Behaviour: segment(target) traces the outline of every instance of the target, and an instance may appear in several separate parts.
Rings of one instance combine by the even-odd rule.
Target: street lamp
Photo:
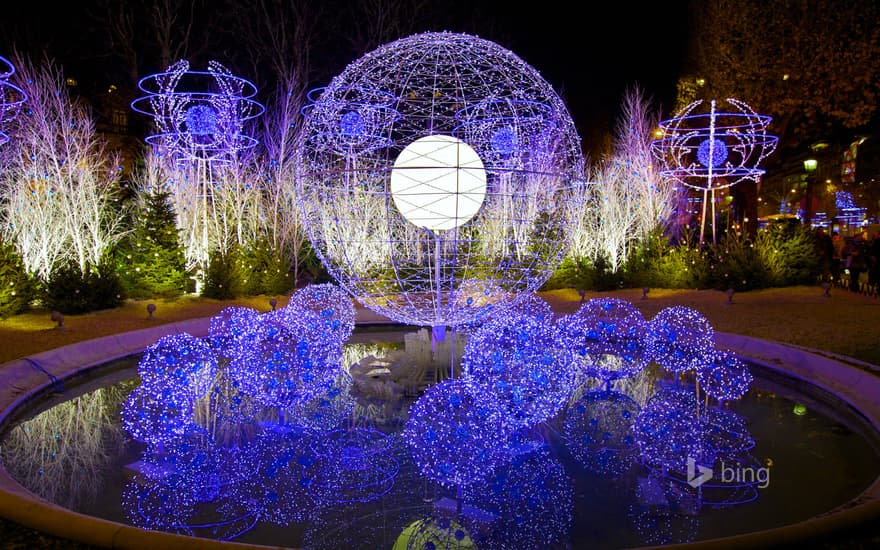
[[[811,224],[811,212],[812,190],[813,184],[815,180],[815,172],[817,168],[818,162],[816,159],[809,158],[804,160],[804,168],[807,174],[806,181],[805,203],[804,212],[804,224],[809,228]]]

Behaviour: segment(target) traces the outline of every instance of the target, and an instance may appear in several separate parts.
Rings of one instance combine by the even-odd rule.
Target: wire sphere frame
[[[706,221],[707,201],[712,203],[712,234],[715,242],[715,190],[735,186],[745,180],[758,181],[765,171],[757,166],[776,149],[779,137],[766,133],[772,117],[756,113],[748,104],[729,97],[726,102],[733,108],[728,112],[717,110],[716,100],[711,100],[708,112],[697,112],[697,108],[705,104],[703,100],[693,102],[685,107],[673,118],[661,121],[659,125],[664,137],[651,142],[652,153],[662,166],[658,173],[666,180],[703,192],[700,242],[703,243]]]
[[[244,123],[261,115],[266,108],[253,98],[257,93],[257,87],[251,82],[235,75],[217,61],[209,61],[207,71],[192,71],[187,60],[178,60],[165,71],[144,77],[138,83],[138,88],[147,95],[136,99],[131,104],[132,109],[153,118],[158,132],[146,138],[147,143],[172,152],[178,162],[221,159],[238,151],[256,146],[259,140],[242,132]]]
[[[474,321],[512,305],[521,295],[538,290],[566,254],[570,210],[580,206],[575,189],[583,180],[584,161],[575,127],[563,102],[538,72],[511,52],[491,42],[469,35],[445,32],[414,35],[382,46],[352,63],[325,88],[309,96],[314,101],[303,110],[306,116],[296,178],[298,203],[312,247],[336,282],[372,311],[405,324],[455,327]],[[394,204],[389,182],[396,157],[415,140],[434,135],[450,136],[472,148],[482,160],[486,176],[486,193],[477,215],[459,226],[435,230],[410,224]],[[449,196],[434,190],[426,202],[437,202]],[[474,299],[474,287],[481,287],[490,299]],[[450,170],[468,171],[468,167],[450,166]]]

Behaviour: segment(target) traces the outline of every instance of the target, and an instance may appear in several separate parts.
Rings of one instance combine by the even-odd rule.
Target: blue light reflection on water
[[[244,542],[312,548],[391,548],[399,540],[455,547],[584,547],[613,548],[704,539],[774,527],[805,519],[854,498],[878,475],[877,455],[858,431],[811,399],[759,375],[746,397],[723,408],[701,409],[703,432],[711,443],[693,449],[668,435],[694,433],[693,425],[676,406],[692,407],[692,387],[667,381],[663,371],[651,367],[637,379],[616,382],[610,387],[583,387],[560,414],[530,430],[519,432],[508,447],[507,456],[485,479],[462,490],[459,511],[455,491],[424,477],[412,460],[401,430],[412,395],[395,402],[379,399],[381,374],[348,389],[354,403],[340,426],[329,427],[313,420],[303,427],[269,420],[237,429],[221,440],[191,433],[161,455],[143,454],[144,445],[127,439],[118,423],[120,405],[139,381],[123,381],[59,405],[10,429],[2,443],[3,466],[29,490],[79,512],[148,528]],[[767,488],[758,487],[759,480],[710,481],[698,491],[686,484],[687,452],[707,452],[739,474],[769,467]],[[660,417],[656,434],[636,432],[645,409]],[[809,404],[806,416],[795,415],[792,397]],[[664,392],[680,392],[681,400],[655,398]],[[653,437],[652,444],[639,443],[639,438]]]

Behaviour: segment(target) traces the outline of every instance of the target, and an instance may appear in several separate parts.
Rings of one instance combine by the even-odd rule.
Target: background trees
[[[796,148],[843,129],[850,130],[864,126],[876,115],[880,93],[880,66],[875,62],[880,54],[880,5],[870,0],[839,1],[829,0],[783,0],[767,1],[714,0],[692,2],[691,75],[702,79],[703,85],[689,87],[689,94],[699,94],[705,99],[734,97],[745,101],[759,112],[774,117],[773,127],[782,148]],[[681,97],[686,102],[693,98]]]

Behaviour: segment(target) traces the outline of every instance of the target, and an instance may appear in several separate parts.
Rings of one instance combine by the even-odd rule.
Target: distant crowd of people
[[[825,229],[820,227],[816,230],[818,254],[821,260],[822,279],[836,285],[841,285],[845,282],[848,289],[855,292],[872,289],[875,293],[880,292],[880,230],[876,231],[872,238],[866,228],[852,237],[841,237],[838,232],[834,231],[829,235]]]

